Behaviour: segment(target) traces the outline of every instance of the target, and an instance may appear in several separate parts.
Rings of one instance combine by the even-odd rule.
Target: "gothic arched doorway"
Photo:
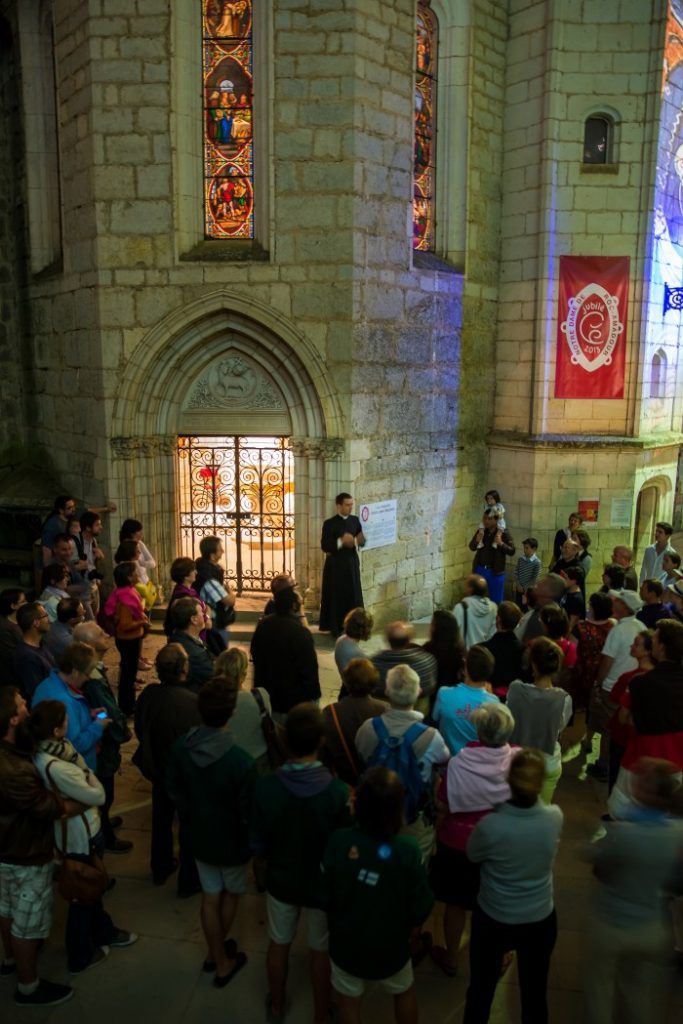
[[[228,449],[244,461],[240,470],[254,478],[253,453],[271,444],[286,462],[284,486],[296,492],[296,504],[290,515],[294,525],[284,521],[285,541],[294,543],[282,565],[269,558],[259,539],[251,566],[242,558],[241,583],[248,590],[255,581],[260,589],[274,572],[293,567],[302,587],[317,588],[321,567],[319,533],[329,494],[339,490],[342,452],[341,419],[334,389],[318,352],[272,310],[245,303],[244,298],[222,292],[204,298],[166,318],[138,346],[124,373],[114,411],[111,445],[114,453],[112,489],[126,513],[141,519],[157,554],[161,577],[166,580],[171,560],[198,542],[182,538],[179,442],[187,448],[187,439],[221,439],[222,463]],[[214,444],[192,444],[197,450],[197,470],[208,470],[199,479],[214,499],[212,473],[216,465]],[[254,493],[245,503],[211,502],[210,516],[231,512],[247,517]],[[266,542],[268,526],[261,518],[258,528]],[[222,521],[205,522],[206,530]],[[235,577],[236,563],[228,567]],[[238,524],[247,529],[245,517]]]

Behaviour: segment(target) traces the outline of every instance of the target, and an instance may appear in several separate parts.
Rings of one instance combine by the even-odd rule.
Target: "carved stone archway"
[[[128,513],[142,520],[152,548],[157,555],[161,581],[168,579],[168,567],[177,554],[176,481],[177,438],[184,434],[283,434],[290,437],[295,469],[295,562],[297,578],[313,609],[317,601],[322,559],[319,543],[320,524],[328,511],[329,495],[341,486],[344,445],[341,417],[333,387],[318,352],[285,321],[266,307],[245,304],[244,297],[220,291],[204,298],[166,318],[139,344],[123,375],[114,406],[111,443],[115,490]]]

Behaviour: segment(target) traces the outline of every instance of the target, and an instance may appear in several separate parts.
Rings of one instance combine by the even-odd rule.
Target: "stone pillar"
[[[157,578],[167,591],[170,565],[177,554],[177,540],[175,462],[177,439],[174,435],[153,435],[141,437],[116,437],[111,440],[116,477],[118,481],[120,498],[120,511],[123,518],[131,517],[139,519],[143,524],[146,542],[157,562]]]
[[[304,597],[309,620],[317,621],[320,604],[320,593],[322,569],[322,553],[319,542],[320,531],[323,521],[329,513],[328,507],[329,497],[326,488],[327,465],[337,462],[344,449],[344,440],[339,438],[291,437],[289,443],[295,459],[295,571]]]

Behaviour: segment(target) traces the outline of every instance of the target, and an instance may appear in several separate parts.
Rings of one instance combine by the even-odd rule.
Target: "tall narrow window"
[[[413,200],[413,249],[432,252],[435,247],[435,186],[436,110],[438,23],[435,15],[430,6],[430,0],[419,0],[417,10],[416,45],[416,76],[415,99]]]
[[[201,0],[203,20],[204,155],[204,179],[205,237],[212,239],[254,239],[253,100],[252,79],[253,73],[252,0]]]
[[[657,399],[665,397],[665,388],[667,368],[667,357],[665,352],[660,348],[653,356],[651,364],[651,371],[649,397],[652,399]]]
[[[611,159],[610,121],[605,116],[592,116],[586,119],[584,127],[584,143],[583,164],[608,164]]]

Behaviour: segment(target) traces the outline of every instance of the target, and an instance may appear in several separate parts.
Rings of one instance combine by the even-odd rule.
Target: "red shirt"
[[[562,649],[564,656],[563,667],[570,669],[575,666],[577,659],[577,643],[566,637],[564,637],[554,641]]]
[[[635,729],[631,723],[623,723],[619,721],[619,713],[622,708],[630,709],[630,701],[629,686],[632,679],[646,670],[639,667],[619,676],[610,693],[610,702],[620,706],[610,720],[609,730],[610,740],[625,748],[635,734]]]

